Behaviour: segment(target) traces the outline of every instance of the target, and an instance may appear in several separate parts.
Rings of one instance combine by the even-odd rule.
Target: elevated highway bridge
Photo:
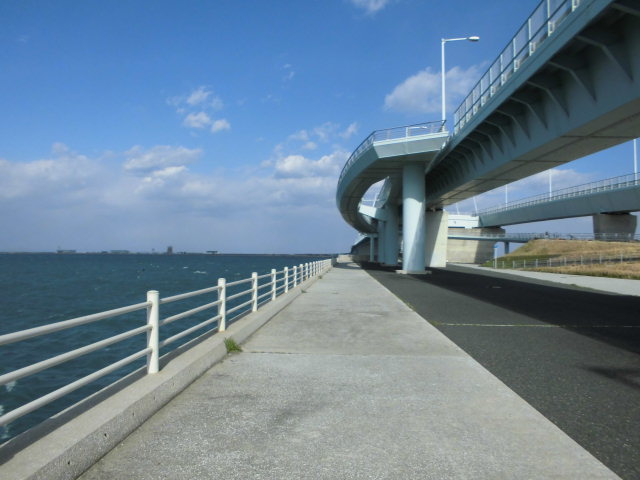
[[[360,232],[378,235],[382,262],[396,264],[401,238],[403,247],[403,272],[422,272],[426,266],[442,266],[446,260],[446,206],[640,136],[640,4],[633,0],[543,0],[501,52],[456,111],[452,136],[439,122],[404,128],[404,132],[391,140],[381,138],[388,132],[403,132],[397,129],[374,132],[349,158],[338,181],[337,205],[345,220]],[[378,206],[382,220],[373,221],[359,210],[359,202],[368,187],[385,178],[385,203]]]

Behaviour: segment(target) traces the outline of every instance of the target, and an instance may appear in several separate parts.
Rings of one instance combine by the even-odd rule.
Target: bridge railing
[[[331,259],[302,264],[278,271],[273,269],[270,273],[258,276],[256,272],[249,278],[227,283],[224,278],[220,278],[217,285],[199,290],[160,299],[158,291],[149,291],[145,302],[6,334],[0,336],[0,346],[16,343],[75,327],[91,324],[134,312],[147,311],[145,324],[110,337],[23,367],[0,376],[0,386],[6,385],[50,368],[113,345],[146,332],[147,338],[145,347],[94,372],[33,400],[0,416],[0,427],[7,424],[146,356],[148,375],[160,371],[159,360],[161,349],[197,331],[213,325],[213,331],[224,332],[227,324],[271,301],[313,277],[319,276],[331,268]],[[217,294],[217,299],[161,319],[161,305],[210,294]],[[209,312],[210,317],[161,341],[160,332],[164,326],[194,315],[200,312]],[[250,285],[245,290],[238,289]]]
[[[463,101],[454,114],[454,135],[469,122],[472,117],[480,111],[488,101],[511,77],[537,49],[580,4],[580,0],[542,0],[531,15],[522,26]]]
[[[464,227],[455,232],[449,231],[448,237],[465,238],[486,238],[487,240],[504,241],[512,241],[517,243],[537,239],[585,240],[618,241],[627,242],[640,240],[640,234],[618,233],[556,233],[552,232],[538,233],[484,233],[480,232],[478,233],[464,232]]]
[[[396,140],[437,133],[445,132],[445,123],[442,119],[437,121],[417,124],[374,131],[358,146],[350,156],[343,167],[338,182],[339,185],[348,170],[361,154],[375,142],[389,140]]]
[[[472,215],[476,216],[491,214],[553,201],[589,195],[596,193],[611,191],[632,187],[640,185],[640,177],[636,174],[629,174],[620,176],[558,190],[550,193],[533,196],[498,206],[480,210]]]

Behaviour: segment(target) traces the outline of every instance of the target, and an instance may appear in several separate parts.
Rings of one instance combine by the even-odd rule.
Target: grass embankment
[[[640,258],[640,242],[614,242],[579,240],[537,239],[529,242],[511,254],[498,258],[498,265],[504,262],[505,267],[511,267],[514,261],[521,264],[525,259],[528,264],[526,270],[559,273],[631,279],[640,279],[640,261],[619,262],[620,257],[633,257]],[[534,267],[536,259],[541,263],[546,263],[551,259],[554,264],[567,263],[584,261],[584,264],[544,266]],[[493,266],[493,260],[485,263],[484,266]]]

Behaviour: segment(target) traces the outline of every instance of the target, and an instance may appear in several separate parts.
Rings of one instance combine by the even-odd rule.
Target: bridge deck
[[[526,478],[618,478],[605,467],[411,309],[354,264],[340,264],[307,290],[244,345],[244,352],[231,357],[210,370],[80,478],[84,480],[114,478],[160,479],[164,478]]]

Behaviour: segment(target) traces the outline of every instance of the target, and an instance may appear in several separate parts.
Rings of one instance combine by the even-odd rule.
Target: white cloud
[[[200,158],[202,154],[202,149],[190,149],[181,146],[177,147],[163,145],[159,145],[146,150],[139,146],[135,146],[124,153],[126,160],[123,166],[126,171],[148,171],[170,167],[180,166],[194,162]]]
[[[301,150],[309,151],[318,149],[320,145],[325,145],[333,143],[338,143],[342,140],[347,140],[358,132],[358,126],[357,122],[353,122],[341,131],[341,125],[337,123],[328,121],[311,129],[302,129],[288,136],[286,142],[277,145],[274,151],[279,156],[283,156],[285,151],[292,153]]]
[[[183,250],[202,251],[213,248],[224,251],[269,252],[337,251],[347,249],[353,233],[340,217],[334,205],[336,178],[348,153],[339,150],[314,158],[292,155],[268,162],[254,173],[200,173],[187,167],[206,155],[200,150],[178,146],[158,145],[147,148],[136,146],[124,152],[107,154],[93,158],[73,152],[62,144],[57,144],[51,157],[22,163],[0,158],[0,212],[6,228],[0,229],[0,250],[54,250],[57,246],[97,251],[118,248],[148,251],[172,244]]]
[[[228,130],[230,127],[228,120],[222,119],[213,121],[212,113],[224,109],[224,103],[221,98],[215,95],[211,89],[205,86],[201,86],[186,95],[172,97],[167,99],[167,103],[176,109],[177,114],[184,117],[182,123],[186,128],[203,129],[210,127],[210,132],[215,133],[222,130]]]
[[[366,13],[371,15],[383,9],[386,5],[390,3],[390,0],[351,0],[351,3],[355,6],[364,10]]]
[[[353,135],[358,133],[358,126],[357,122],[352,122],[340,135],[342,138],[347,139],[351,138]]]
[[[309,133],[305,130],[303,129],[289,136],[288,139],[294,141],[302,141],[304,142],[309,141],[310,137],[309,138]]]
[[[186,103],[192,106],[195,106],[206,102],[208,98],[212,95],[212,92],[205,87],[201,86],[195,90],[189,94],[189,95],[186,99]]]
[[[570,168],[554,168],[554,169],[542,172],[520,180],[509,185],[509,191],[519,195],[532,196],[544,193],[548,191],[551,178],[551,187],[553,191],[588,183],[594,180],[592,175],[578,172]]]
[[[288,64],[286,64],[282,67],[285,73],[283,77],[283,81],[286,82],[290,82],[294,77],[296,72],[293,69],[292,65]]]
[[[226,130],[230,130],[231,126],[229,122],[225,119],[218,119],[213,122],[211,128],[211,132],[214,133]]]
[[[209,88],[205,86],[201,86],[186,95],[174,97],[169,100],[169,104],[176,106],[181,104],[189,107],[186,108],[194,107],[211,109],[215,110],[219,110],[224,107],[224,103],[220,97],[214,94],[214,92]]]
[[[313,133],[320,141],[324,142],[329,141],[331,137],[335,134],[340,125],[332,122],[325,122],[325,123],[313,129]]]
[[[438,113],[441,108],[441,72],[433,72],[429,67],[407,78],[400,84],[396,86],[390,94],[386,95],[384,105],[385,109],[408,113]],[[480,77],[482,67],[475,65],[465,70],[457,66],[447,71],[446,77],[447,97],[447,105],[449,110],[456,107],[466,94],[468,94]]]
[[[186,116],[182,124],[187,127],[192,128],[202,129],[211,124],[211,119],[207,113],[203,112],[199,112],[195,113],[191,113]]]
[[[323,156],[317,160],[313,160],[300,155],[290,155],[277,160],[275,164],[275,175],[279,178],[327,177],[336,177],[348,155],[342,151],[334,151],[333,153]]]
[[[0,199],[17,199],[32,195],[45,197],[48,193],[53,195],[68,188],[73,189],[77,195],[81,194],[85,195],[91,188],[91,178],[102,173],[99,166],[90,161],[86,156],[70,151],[64,144],[57,143],[52,146],[53,157],[29,162],[12,162],[0,158]],[[52,198],[52,205],[65,201],[61,197]]]

